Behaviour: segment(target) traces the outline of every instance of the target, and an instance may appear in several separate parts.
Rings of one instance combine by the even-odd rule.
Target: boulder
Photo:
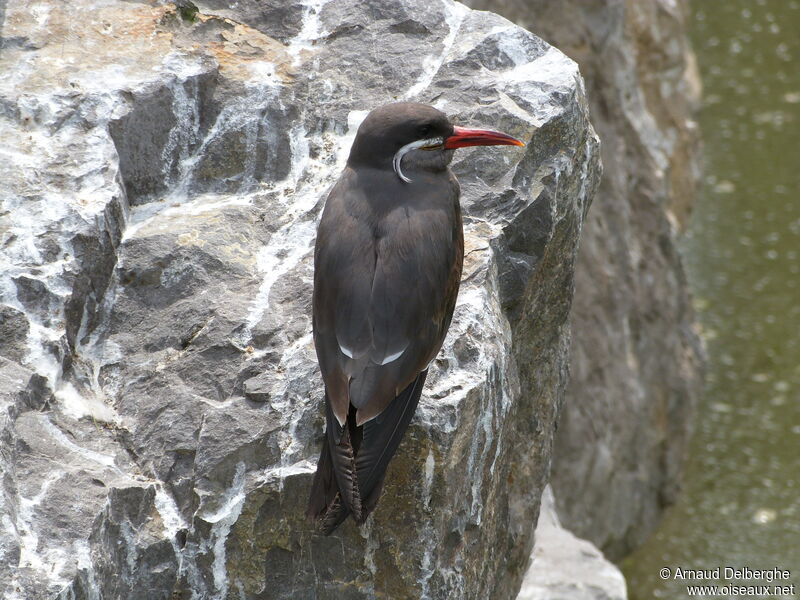
[[[556,420],[567,380],[573,273],[582,223],[599,180],[599,153],[577,64],[538,38],[496,15],[472,11],[456,3],[403,1],[217,2],[167,4],[114,0],[71,6],[48,0],[35,4],[12,0],[5,8],[0,73],[0,152],[7,167],[0,178],[0,297],[3,332],[12,331],[0,355],[3,382],[0,466],[2,473],[0,589],[6,598],[247,598],[514,598],[529,560],[541,492],[547,480]],[[311,336],[310,311],[314,232],[326,191],[336,179],[360,120],[376,105],[403,99],[435,104],[460,124],[496,127],[526,141],[527,148],[460,151],[452,167],[462,183],[466,244],[464,279],[450,334],[431,370],[417,415],[390,468],[381,504],[362,529],[348,522],[330,538],[319,537],[302,515],[323,434],[322,391]]]
[[[562,527],[557,516],[552,488],[547,486],[543,495],[535,536],[535,543],[532,555],[532,563],[525,576],[517,600],[628,600],[625,580],[620,570],[606,559],[600,551],[588,541],[580,539]]]

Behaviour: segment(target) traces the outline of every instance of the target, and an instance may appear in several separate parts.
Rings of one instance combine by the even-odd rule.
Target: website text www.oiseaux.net
[[[787,569],[774,568],[770,569],[753,569],[746,567],[718,567],[711,569],[693,569],[677,567],[673,568],[665,567],[659,571],[660,577],[665,580],[686,581],[686,596],[695,597],[792,597],[796,595],[796,586],[791,581],[791,572]]]

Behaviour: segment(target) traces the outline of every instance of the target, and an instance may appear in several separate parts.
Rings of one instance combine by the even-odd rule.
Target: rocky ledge
[[[548,476],[555,422],[566,385],[573,272],[581,227],[599,178],[598,141],[589,123],[582,82],[575,63],[530,33],[491,13],[474,12],[452,1],[217,2],[170,4],[109,0],[70,5],[12,0],[5,7],[0,70],[0,377],[0,589],[5,598],[514,598],[531,553],[540,497]],[[301,516],[323,430],[320,381],[309,331],[313,234],[324,194],[341,168],[356,126],[371,107],[401,98],[432,103],[462,124],[494,126],[528,142],[524,150],[461,151],[454,164],[462,189],[467,244],[464,280],[450,335],[431,371],[416,419],[391,467],[383,501],[363,529],[346,523],[332,538],[317,537]]]

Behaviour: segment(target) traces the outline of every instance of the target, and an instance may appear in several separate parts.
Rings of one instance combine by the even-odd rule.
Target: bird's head
[[[411,182],[402,172],[402,160],[407,156],[416,158],[416,162],[434,169],[444,169],[452,158],[452,151],[458,148],[472,146],[507,145],[524,146],[523,142],[503,133],[482,129],[469,129],[452,125],[444,113],[428,105],[404,102],[385,105],[377,108],[370,112],[360,126],[354,141],[348,161],[351,166],[361,165],[387,169],[391,167],[402,181]]]

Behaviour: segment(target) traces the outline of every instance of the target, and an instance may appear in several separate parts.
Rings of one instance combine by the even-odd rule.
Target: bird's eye
[[[419,133],[423,138],[428,136],[431,132],[432,128],[430,124],[424,124],[419,127]]]

